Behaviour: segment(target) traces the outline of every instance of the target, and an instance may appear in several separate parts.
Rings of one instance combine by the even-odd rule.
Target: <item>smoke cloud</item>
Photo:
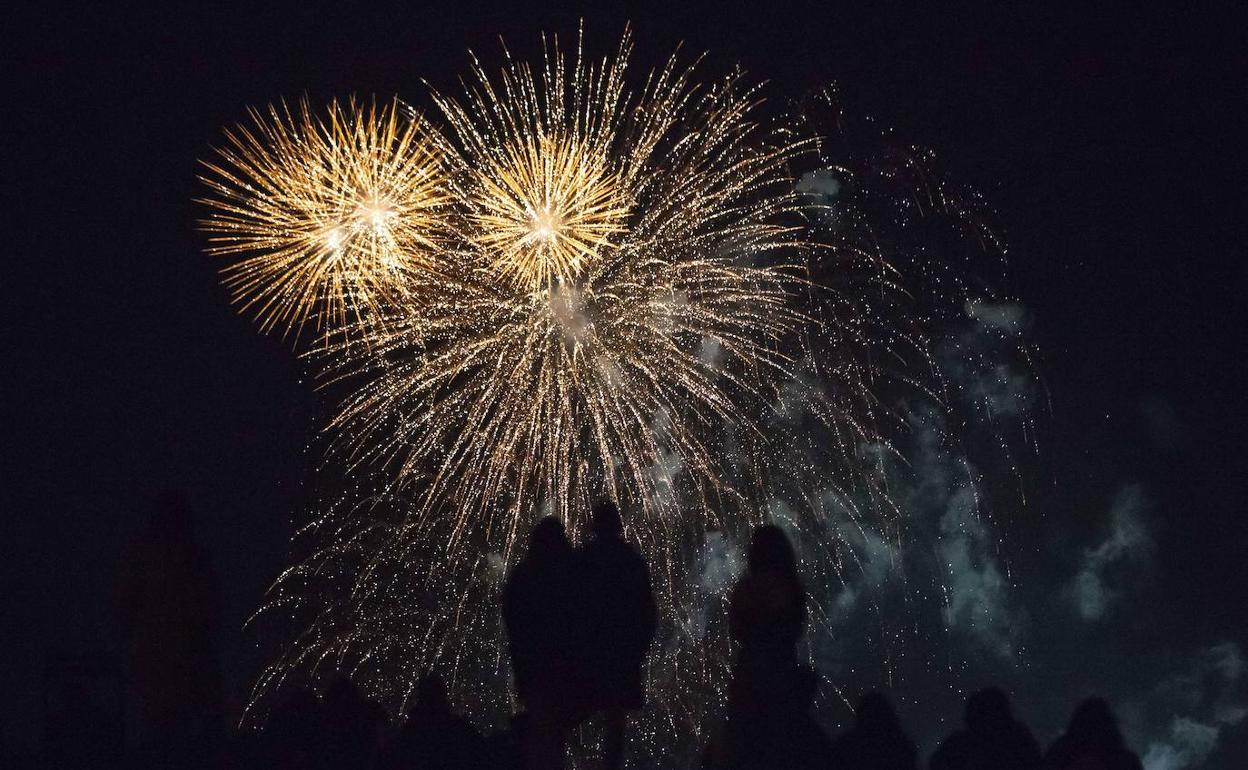
[[[1244,694],[1245,665],[1240,648],[1235,643],[1225,642],[1205,649],[1196,656],[1190,668],[1168,679],[1158,688],[1157,699],[1167,704],[1170,713],[1168,726],[1163,735],[1150,741],[1143,758],[1144,770],[1186,770],[1200,767],[1213,756],[1225,728],[1239,724],[1248,714],[1248,701]]]
[[[1080,617],[1086,621],[1093,622],[1102,620],[1120,594],[1111,584],[1125,563],[1142,560],[1151,549],[1151,538],[1141,517],[1149,504],[1140,485],[1128,484],[1119,490],[1112,504],[1110,514],[1110,532],[1100,544],[1085,551],[1080,568],[1068,588],[1068,593]]]

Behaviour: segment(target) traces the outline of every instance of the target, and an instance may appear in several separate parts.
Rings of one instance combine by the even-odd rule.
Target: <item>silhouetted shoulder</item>
[[[929,760],[929,770],[954,770],[967,767],[971,753],[972,739],[969,733],[964,730],[958,730],[951,734],[942,742]]]
[[[1043,767],[1047,770],[1078,770],[1085,767],[1103,767],[1109,770],[1140,770],[1142,764],[1138,756],[1126,747],[1115,716],[1106,699],[1095,697],[1084,700],[1078,705],[1064,734],[1049,749],[1044,756]]]

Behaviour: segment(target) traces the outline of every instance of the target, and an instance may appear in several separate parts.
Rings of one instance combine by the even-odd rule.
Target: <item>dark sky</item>
[[[308,92],[315,99],[353,93],[422,97],[421,77],[448,89],[467,65],[467,48],[493,52],[499,33],[525,46],[542,30],[571,34],[582,15],[591,36],[609,42],[631,18],[643,60],[654,59],[682,41],[719,69],[738,62],[784,99],[836,81],[849,107],[940,153],[946,167],[988,196],[1011,247],[1011,292],[1034,314],[1033,336],[1054,407],[1045,418],[1031,521],[1017,523],[1040,571],[1046,547],[1076,552],[1094,542],[1116,489],[1134,481],[1147,487],[1155,541],[1145,603],[1165,619],[1146,632],[1123,620],[1122,649],[1190,651],[1222,640],[1248,644],[1244,435],[1245,312],[1245,99],[1248,94],[1248,23],[1232,4],[1145,10],[1046,2],[1026,10],[939,3],[920,11],[889,4],[662,3],[573,7],[459,4],[437,7],[414,3],[254,4],[244,10],[53,8],[5,21],[4,72],[18,76],[6,91],[4,199],[3,459],[0,492],[6,630],[0,686],[17,693],[4,715],[3,746],[35,733],[42,665],[60,652],[115,644],[109,601],[122,547],[142,524],[155,491],[174,486],[189,490],[202,538],[224,579],[227,668],[236,684],[254,673],[255,660],[236,631],[280,567],[319,406],[286,344],[260,335],[230,308],[193,228],[196,162],[247,107]]]

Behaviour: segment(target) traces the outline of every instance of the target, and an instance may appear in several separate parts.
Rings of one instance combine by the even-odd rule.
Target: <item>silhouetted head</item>
[[[748,556],[748,568],[752,571],[773,571],[796,577],[796,558],[791,544],[782,529],[774,525],[764,525],[755,529],[752,536]]]
[[[972,694],[966,701],[964,717],[967,728],[973,733],[990,732],[1013,721],[1009,699],[1004,691],[996,687],[989,687]]]
[[[340,714],[358,709],[367,700],[359,689],[349,677],[339,675],[324,692],[324,702],[326,710],[331,713]]]
[[[543,561],[561,556],[571,550],[571,545],[568,539],[563,523],[555,516],[548,516],[541,520],[534,528],[529,538],[527,558],[531,560]]]
[[[614,501],[608,500],[602,500],[595,504],[592,510],[592,528],[596,537],[617,537],[622,535],[623,527],[621,515],[618,507]]]
[[[438,673],[427,673],[418,681],[417,699],[409,711],[409,718],[419,715],[444,715],[450,713],[449,697],[444,679]]]
[[[272,739],[284,742],[297,743],[307,740],[311,736],[316,736],[322,725],[322,713],[320,701],[312,691],[302,688],[289,693],[278,704],[269,717],[266,729]]]
[[[900,735],[903,731],[899,719],[888,698],[880,692],[872,691],[863,696],[855,712],[855,726],[857,730],[876,734],[890,736]]]
[[[1114,748],[1121,747],[1123,740],[1117,721],[1108,702],[1102,697],[1094,697],[1083,700],[1076,708],[1067,729],[1067,735],[1079,741],[1080,743]]]
[[[531,721],[530,715],[525,711],[519,711],[512,715],[509,724],[509,732],[511,740],[517,745],[521,743],[525,734],[530,729]]]

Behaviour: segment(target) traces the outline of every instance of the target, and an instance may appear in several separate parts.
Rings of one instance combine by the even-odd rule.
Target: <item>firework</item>
[[[389,467],[398,488],[420,481],[423,511],[438,501],[454,500],[464,528],[501,526],[512,532],[546,500],[574,530],[595,494],[619,498],[650,519],[661,519],[658,468],[675,461],[688,468],[696,486],[708,496],[724,476],[707,439],[708,426],[748,424],[746,404],[768,392],[788,366],[783,343],[800,321],[788,298],[801,286],[796,269],[775,254],[798,245],[794,229],[783,220],[796,207],[785,164],[803,150],[800,144],[772,142],[748,120],[756,97],[733,77],[709,89],[697,85],[672,61],[634,95],[624,89],[629,46],[628,37],[614,58],[591,64],[579,51],[573,64],[552,44],[539,75],[514,61],[495,82],[481,67],[464,102],[436,94],[435,101],[446,122],[443,149],[455,162],[451,180],[466,242],[431,283],[386,307],[384,321],[359,344],[354,334],[329,347],[331,374],[357,384],[330,425],[340,449],[355,461],[377,461]]]
[[[377,697],[400,709],[420,671],[447,665],[458,681],[481,665],[481,679],[496,683],[501,665],[495,590],[533,522],[552,511],[578,536],[595,496],[615,497],[628,514],[627,527],[650,561],[668,629],[686,629],[690,596],[682,565],[693,538],[711,527],[742,534],[765,517],[763,465],[793,434],[763,423],[798,380],[805,317],[795,300],[808,292],[800,210],[789,168],[812,148],[759,118],[759,92],[737,72],[706,85],[675,58],[639,80],[627,77],[632,44],[627,34],[613,56],[592,62],[579,46],[570,58],[552,40],[537,68],[512,60],[494,77],[478,64],[463,96],[432,95],[441,126],[432,133],[448,176],[447,241],[408,289],[379,302],[377,319],[338,325],[312,353],[341,405],[324,432],[331,453],[372,491],[363,502],[348,491],[307,531],[315,553],[283,575],[260,614],[308,617],[296,643],[286,648],[257,685],[257,698],[326,664],[354,671]],[[664,719],[688,732],[724,693],[699,690],[721,687],[726,655],[695,651],[687,631],[679,631],[650,662]],[[472,709],[479,718],[502,712],[507,693],[495,691],[490,705]],[[840,394],[815,405],[824,420],[839,407]],[[840,422],[846,442],[860,429],[852,419]],[[851,402],[861,393],[857,382],[842,397]]]
[[[501,158],[490,158],[488,167],[474,178],[470,200],[473,238],[481,252],[491,255],[491,265],[504,276],[511,277],[530,290],[538,291],[563,283],[575,283],[586,264],[613,246],[609,237],[625,232],[624,220],[628,210],[621,183],[609,172],[608,158],[573,139],[549,134],[539,129],[508,143]]]
[[[500,727],[509,697],[497,600],[503,578],[519,557],[517,546],[540,516],[554,512],[578,538],[594,497],[613,497],[625,511],[628,536],[643,549],[654,579],[662,629],[647,666],[652,702],[633,750],[653,760],[679,744],[695,756],[700,736],[725,703],[729,650],[723,606],[751,528],[767,519],[784,524],[796,543],[812,595],[812,639],[825,646],[856,594],[852,586],[903,551],[907,525],[889,486],[904,487],[906,431],[943,447],[943,429],[916,428],[916,412],[958,417],[931,334],[963,316],[967,290],[955,269],[939,272],[922,231],[930,215],[983,243],[988,235],[950,189],[913,180],[870,160],[856,165],[834,158],[805,120],[778,124],[760,117],[761,97],[738,72],[708,84],[675,58],[641,78],[630,78],[628,34],[612,57],[592,61],[579,46],[570,58],[552,40],[537,67],[512,59],[495,75],[477,63],[465,93],[432,95],[438,126],[421,130],[438,182],[425,191],[425,240],[389,255],[414,269],[359,268],[343,285],[325,337],[311,352],[338,407],[322,439],[335,471],[347,466],[341,488],[331,481],[311,523],[294,540],[302,557],[278,579],[257,616],[294,624],[296,633],[256,683],[252,713],[285,682],[345,670],[395,713],[405,709],[421,674],[433,667],[447,672],[457,703],[482,724]],[[905,622],[874,606],[888,675]],[[367,314],[349,313],[362,283],[376,300]],[[264,157],[280,140],[256,140],[250,155]],[[885,253],[918,232],[914,252]],[[372,288],[394,278],[397,290]]]
[[[235,302],[256,317],[262,329],[297,333],[313,317],[320,328],[326,318],[339,325],[397,295],[427,267],[444,229],[441,211],[448,198],[441,160],[426,127],[393,102],[379,107],[376,103],[332,102],[322,117],[314,114],[305,98],[294,113],[284,104],[269,107],[267,116],[252,110],[252,124],[226,132],[226,142],[214,161],[204,162],[209,196],[200,201],[210,209],[200,226],[208,235],[208,253],[233,259],[223,270],[223,279]]]

